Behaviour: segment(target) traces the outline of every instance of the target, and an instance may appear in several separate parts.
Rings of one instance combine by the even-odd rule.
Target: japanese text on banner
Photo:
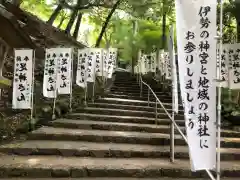
[[[58,67],[58,79],[57,77],[58,82],[57,85],[58,85],[57,89],[59,94],[69,94],[71,93],[72,79],[72,55],[71,48],[60,48],[56,50],[58,50],[58,54],[57,55],[59,56]]]
[[[77,73],[76,84],[81,87],[84,88],[87,86],[86,77],[86,69],[87,63],[88,53],[88,49],[81,49],[79,50],[78,51],[78,60]]]
[[[176,0],[176,7],[178,47],[178,59],[180,80],[182,97],[183,97],[188,140],[192,169],[193,171],[207,169],[214,169],[216,165],[216,124],[215,126],[216,118],[216,86],[214,82],[216,78],[216,66],[216,41],[214,38],[216,35],[216,1],[214,0],[203,1],[199,0],[195,1],[183,0]]]
[[[29,49],[23,49],[19,50],[15,50],[15,56],[14,73],[13,90],[12,105],[13,109],[31,109],[32,107],[32,102],[31,104],[32,96],[32,90],[33,70],[33,50]]]

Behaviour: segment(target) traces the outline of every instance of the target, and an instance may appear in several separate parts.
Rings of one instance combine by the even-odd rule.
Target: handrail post
[[[170,161],[173,163],[175,160],[175,148],[174,150],[175,146],[174,148],[175,144],[175,131],[174,124],[171,120],[171,125],[170,130],[171,128],[170,132],[171,130],[170,135]],[[174,122],[175,118],[174,120],[175,113],[174,115],[174,110],[172,110],[172,119]]]
[[[157,121],[158,117],[157,104],[157,100],[156,98],[155,107],[155,123],[157,126],[158,122]]]
[[[150,89],[148,87],[148,105],[149,107],[150,96],[149,98],[150,94]]]
[[[140,87],[140,97],[142,97],[142,82],[141,80]]]

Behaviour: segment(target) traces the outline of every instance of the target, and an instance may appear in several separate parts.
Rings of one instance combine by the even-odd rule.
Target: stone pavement
[[[48,180],[62,179],[63,180],[78,178],[85,180],[136,180],[140,178],[146,180],[171,180],[175,179],[184,180],[205,180],[210,179],[204,171],[194,173],[190,171],[188,148],[178,132],[176,131],[175,141],[176,145],[175,150],[175,154],[176,160],[174,164],[169,161],[170,151],[170,121],[160,106],[158,106],[158,118],[156,123],[155,116],[155,102],[150,97],[149,107],[146,98],[139,98],[139,87],[136,81],[132,79],[129,75],[123,73],[117,76],[117,80],[112,88],[112,92],[108,96],[98,100],[94,103],[89,103],[87,107],[78,109],[67,117],[50,122],[47,126],[42,127],[30,133],[26,139],[19,142],[13,142],[0,147],[1,156],[0,167],[0,178],[12,178],[12,180],[30,178],[34,179],[41,178]],[[240,132],[224,129],[222,133],[221,145],[222,143],[221,158],[222,180],[236,180],[240,178]],[[169,95],[162,92],[157,92],[159,98],[163,101],[166,108],[171,112],[171,104]],[[176,121],[185,132],[182,106]],[[144,88],[143,93],[146,96],[148,90]]]

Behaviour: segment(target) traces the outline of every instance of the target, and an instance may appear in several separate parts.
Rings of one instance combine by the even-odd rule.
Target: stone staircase
[[[146,102],[147,88],[143,89],[143,98],[139,98],[139,87],[136,81],[127,74],[118,74],[110,94],[106,97],[98,100],[94,103],[90,103],[84,109],[80,108],[63,119],[59,119],[51,122],[46,126],[40,128],[30,133],[25,140],[23,140],[0,146],[1,157],[0,166],[0,178],[5,179],[10,178],[35,179],[40,178],[49,179],[80,178],[84,180],[98,179],[103,180],[136,180],[140,178],[147,180],[153,179],[166,180],[180,179],[181,180],[193,180],[191,179],[203,180],[210,179],[205,171],[193,173],[190,169],[188,149],[184,141],[178,132],[175,137],[175,154],[176,160],[174,164],[169,161],[170,151],[170,139],[169,135],[170,131],[170,120],[158,104],[158,118],[156,123],[155,116],[155,101],[152,97],[150,103]],[[236,180],[240,178],[240,133],[229,130],[223,130],[221,144],[222,144],[221,155],[222,161],[221,166],[223,180]],[[166,108],[171,112],[171,103],[169,104],[171,97],[160,91],[158,95],[161,101],[164,102]],[[180,113],[176,117],[176,121],[184,132],[184,120],[182,107],[180,107]]]

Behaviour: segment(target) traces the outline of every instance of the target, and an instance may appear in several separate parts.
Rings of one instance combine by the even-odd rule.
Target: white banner
[[[113,62],[113,71],[114,73],[117,67],[117,57],[118,49],[116,48],[109,48],[110,55],[109,53],[110,56],[112,53],[113,58],[112,56]]]
[[[193,1],[185,0],[176,0],[177,35],[178,45],[178,60],[181,89],[181,93],[183,93],[184,106],[186,122],[187,136],[189,147],[192,169],[194,171],[207,169],[210,170],[216,168],[216,90],[216,86],[214,82],[216,78],[216,40],[215,40],[217,28],[216,27],[216,13],[217,0],[197,0]]]
[[[148,73],[148,66],[147,55],[143,54],[142,53],[141,60],[141,66],[140,70],[141,68],[141,73],[144,74]]]
[[[171,62],[169,52],[164,52],[164,64],[165,68],[164,66],[165,73],[164,71],[165,77],[165,78],[171,80],[172,78],[172,77]]]
[[[173,101],[172,103],[173,109],[177,114],[178,112],[178,83],[176,63],[175,55],[174,40],[174,30],[172,25],[169,33],[168,42],[168,46],[169,56],[171,61],[172,79],[172,89]]]
[[[88,49],[79,49],[78,52],[78,62],[77,71],[76,84],[81,87],[84,88],[87,86],[86,77],[86,69],[88,54]]]
[[[159,52],[158,61],[158,69],[160,70],[162,77],[164,74],[164,70],[165,72],[164,67],[164,50],[160,50]]]
[[[56,98],[56,91],[57,75],[57,71],[58,59],[57,54],[56,54],[54,49],[46,49],[45,60],[44,74],[43,85],[43,93],[44,97],[52,98]]]
[[[44,72],[43,89],[43,93],[44,97],[52,98],[56,98],[57,94],[56,89],[58,92],[58,94],[70,94],[71,92],[72,80],[72,55],[71,48],[49,48],[51,49],[46,49],[45,65]]]
[[[230,89],[240,89],[240,56],[240,44],[227,44],[229,45],[224,45],[225,49],[227,49],[227,53],[228,55],[226,59],[229,60],[226,62],[229,62],[229,80]]]
[[[96,76],[103,76],[103,49],[101,48],[95,48],[96,58]]]
[[[59,57],[58,60],[58,76],[57,80],[58,88],[57,86],[58,94],[71,94],[72,80],[72,49],[70,48],[56,48],[55,51]]]
[[[103,49],[103,73],[105,78],[107,78],[108,73],[107,72],[108,57],[108,49]]]
[[[107,76],[108,78],[112,78],[112,75],[116,67],[117,55],[117,49],[115,48],[109,48],[108,52],[108,56],[106,57],[108,57],[107,70]]]
[[[12,104],[12,108],[15,109],[31,109],[32,107],[32,91],[33,71],[33,50],[31,49],[23,49],[19,50],[14,50],[15,54],[14,71],[13,91]]]
[[[151,55],[151,67],[150,71],[155,73],[156,71],[156,54],[157,56],[156,52],[152,52]]]
[[[94,48],[89,48],[89,51],[87,61],[87,77],[86,81],[89,82],[95,82],[95,76],[96,60],[96,49]]]
[[[221,82],[216,84],[218,85],[216,86],[220,86],[221,84],[221,87],[227,88],[229,85],[229,67],[228,69],[229,63],[228,65],[229,61],[229,55],[231,56],[228,52],[228,50],[231,46],[231,44],[224,44],[226,45],[222,45],[222,49],[221,64],[221,78],[220,76]],[[219,45],[217,45],[218,49],[217,47],[217,78],[219,74],[219,58],[220,60],[219,53]]]

